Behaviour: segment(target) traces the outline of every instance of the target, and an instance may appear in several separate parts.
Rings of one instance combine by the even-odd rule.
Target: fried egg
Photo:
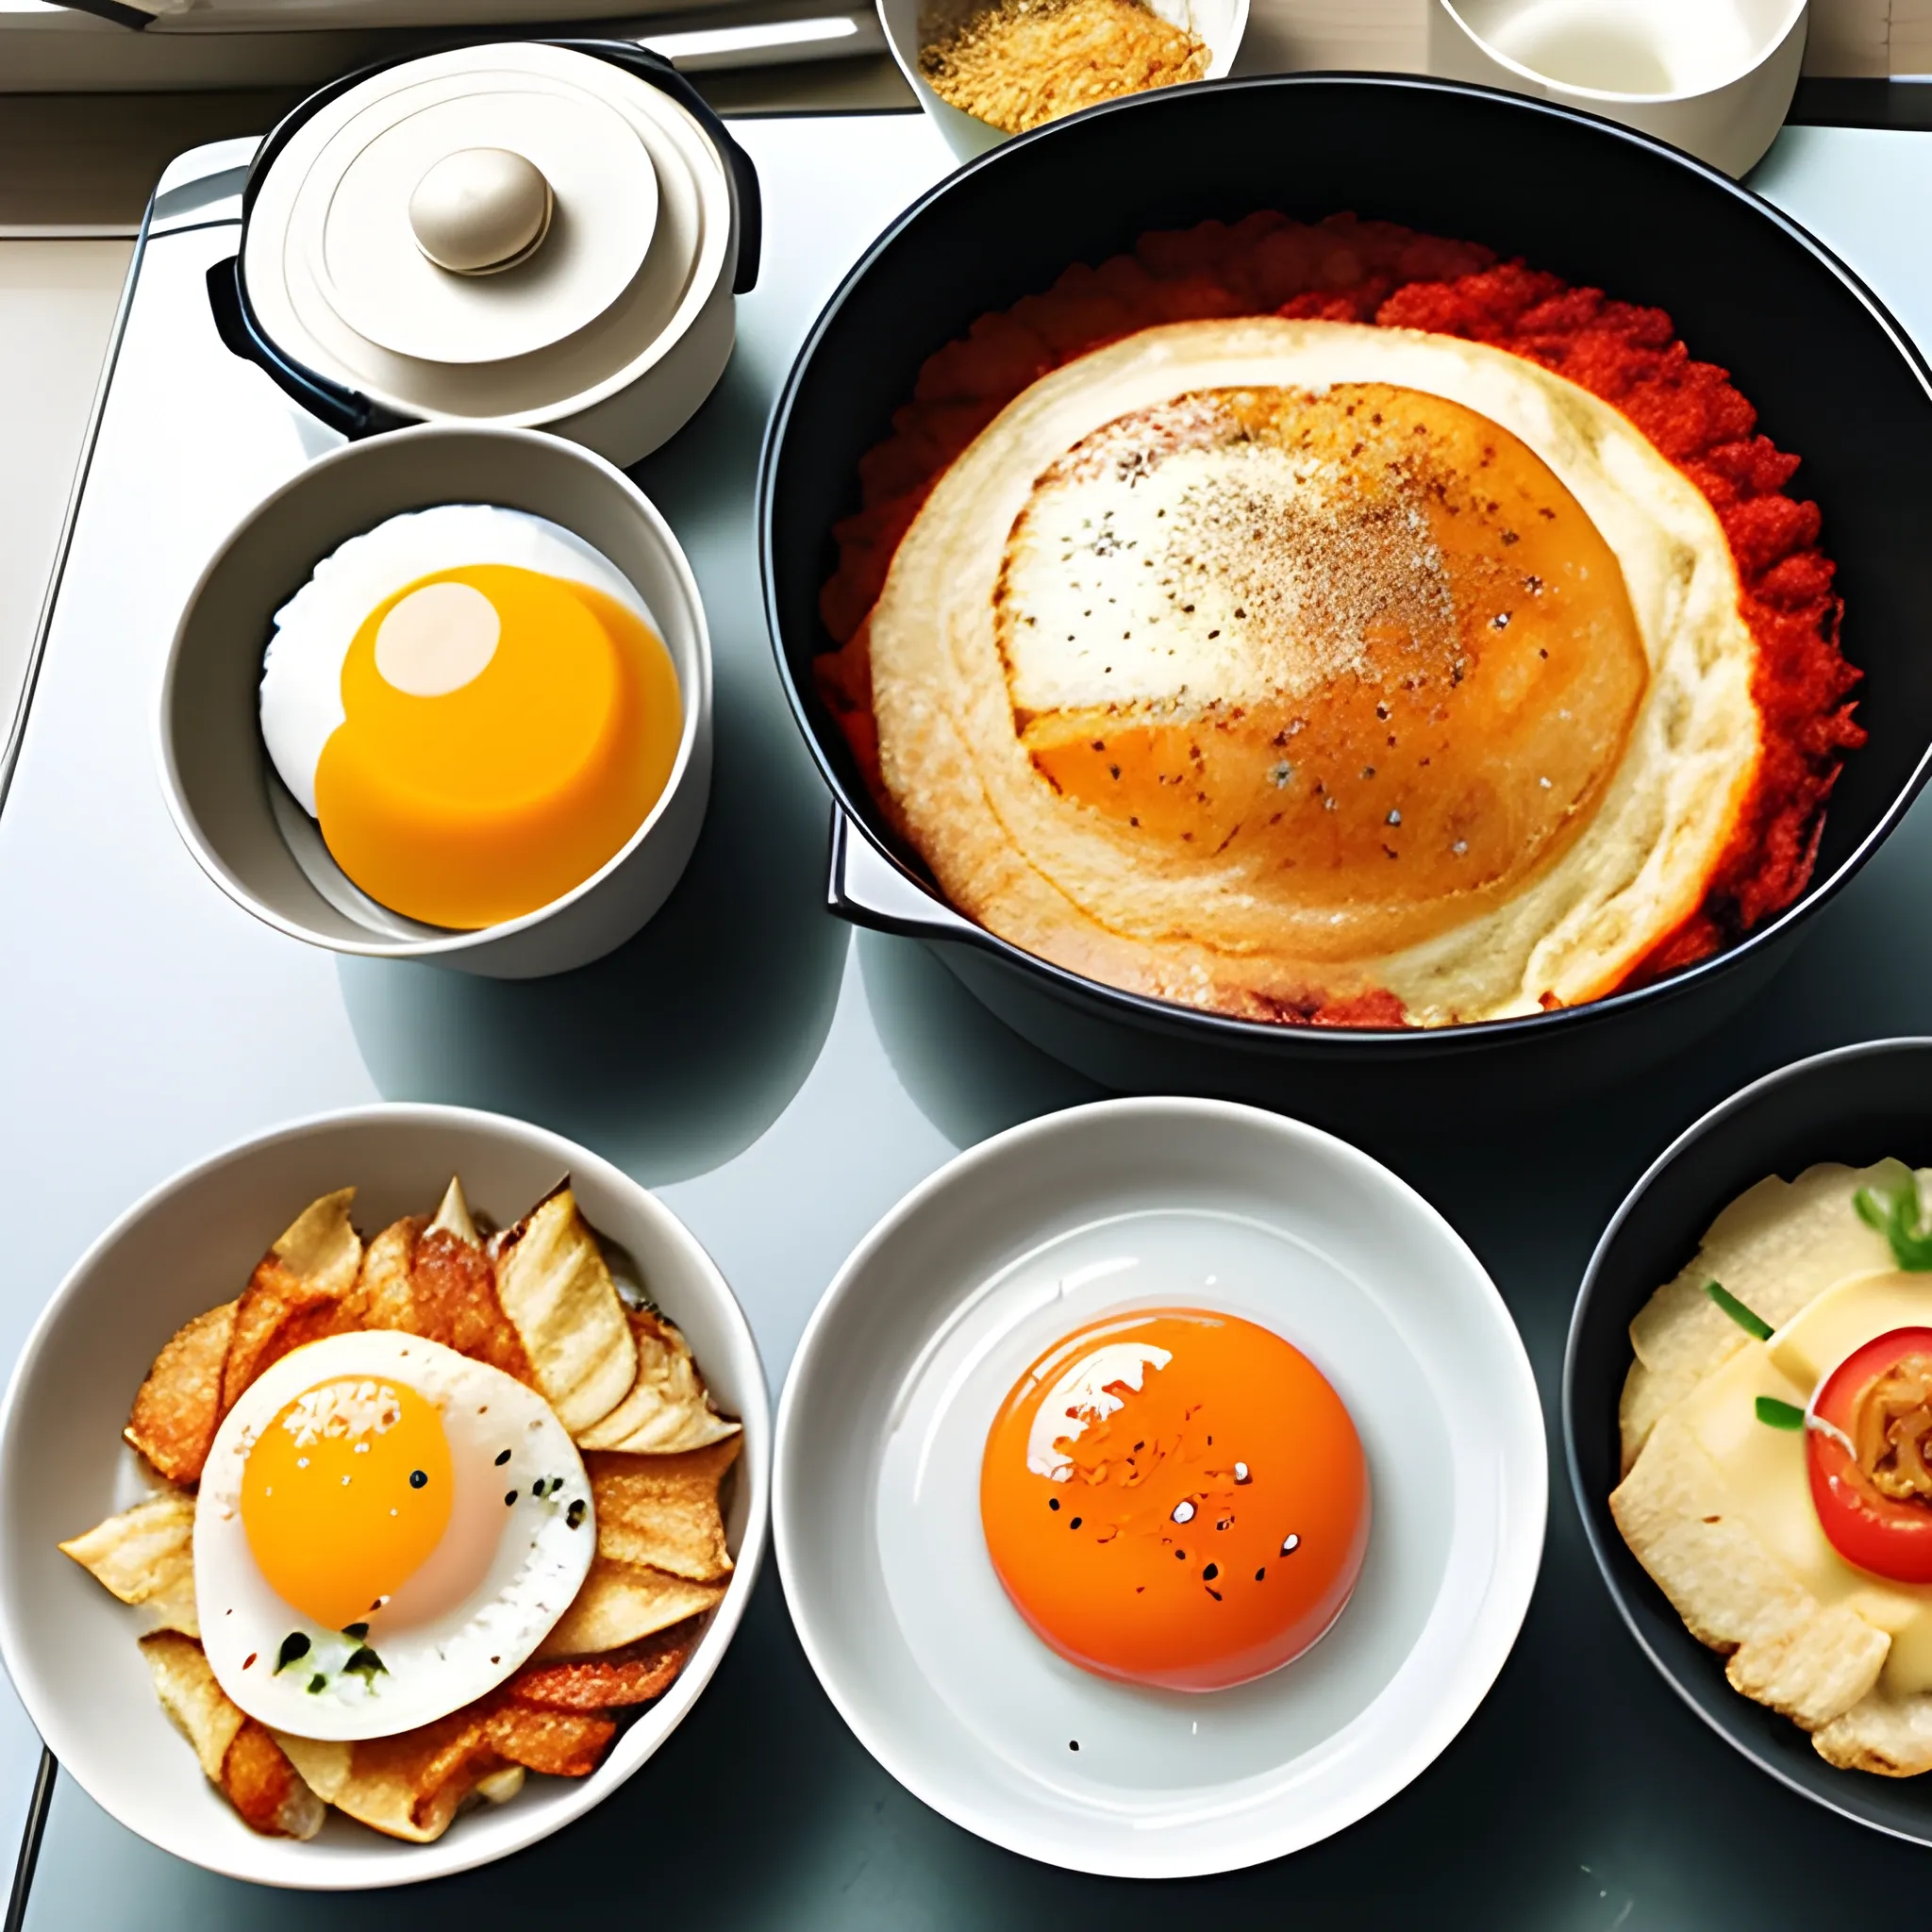
[[[1519,356],[1460,339],[1347,324],[1252,318],[1153,327],[1064,365],[1023,391],[941,476],[897,551],[868,632],[881,774],[904,825],[952,900],[1003,938],[1091,977],[1164,998],[1273,1019],[1387,993],[1419,1024],[1494,1019],[1600,997],[1699,906],[1756,777],[1761,733],[1751,687],[1756,658],[1728,543],[1709,502],[1612,406]]]
[[[1097,1674],[1184,1691],[1218,1690],[1260,1677],[1307,1650],[1340,1616],[1360,1574],[1371,1521],[1364,1451],[1344,1404],[1314,1365],[1278,1335],[1242,1319],[1195,1308],[1117,1314],[1082,1327],[1040,1357],[1014,1386],[988,1435],[980,1479],[981,1515],[990,1556],[1007,1594],[1038,1636],[1064,1657]]]
[[[533,911],[582,884],[624,848],[664,791],[683,731],[676,675],[647,606],[611,563],[567,529],[528,513],[483,505],[446,505],[392,518],[335,550],[276,617],[260,686],[261,732],[276,774],[304,811],[316,819],[332,858],[358,888],[390,909],[432,924],[472,930]]]
[[[543,1398],[506,1374],[433,1341],[397,1332],[367,1331],[321,1340],[283,1356],[251,1385],[220,1426],[203,1472],[193,1538],[195,1592],[207,1658],[223,1689],[244,1712],[281,1732],[326,1740],[383,1737],[431,1722],[481,1697],[520,1667],[570,1606],[591,1567],[596,1533],[589,1482],[570,1437]]]

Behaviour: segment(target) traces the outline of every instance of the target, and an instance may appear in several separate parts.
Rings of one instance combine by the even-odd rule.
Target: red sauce
[[[861,509],[834,526],[840,567],[821,591],[820,613],[839,648],[816,660],[817,684],[882,803],[863,621],[882,590],[893,553],[935,481],[999,410],[1040,376],[1075,358],[1156,323],[1260,314],[1411,327],[1484,341],[1537,361],[1616,406],[1704,492],[1724,525],[1739,575],[1741,612],[1758,646],[1753,688],[1764,741],[1758,774],[1698,910],[1640,961],[1624,985],[1643,984],[1709,955],[1791,903],[1810,879],[1826,801],[1846,753],[1865,741],[1848,696],[1860,675],[1840,655],[1833,565],[1819,547],[1820,511],[1786,490],[1800,461],[1756,433],[1757,411],[1719,366],[1693,360],[1663,310],[1619,302],[1472,245],[1341,214],[1311,226],[1263,211],[1232,225],[1217,222],[1143,236],[1133,253],[1068,269],[1050,291],[982,318],[923,364],[912,401],[893,414],[893,434],[860,458]],[[1399,1025],[1404,1014],[1393,994],[1282,1008],[1281,1024]]]

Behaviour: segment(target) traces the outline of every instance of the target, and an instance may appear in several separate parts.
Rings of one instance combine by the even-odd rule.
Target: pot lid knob
[[[527,258],[541,244],[552,220],[556,199],[543,174],[525,157],[503,148],[476,147],[454,151],[433,164],[420,178],[408,205],[410,227],[419,251],[437,267],[463,275],[490,275],[513,266]]]

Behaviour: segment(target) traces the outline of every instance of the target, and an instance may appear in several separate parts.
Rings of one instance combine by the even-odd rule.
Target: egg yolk
[[[344,720],[325,743],[316,771],[316,811],[325,843],[350,880],[380,904],[415,920],[470,930],[532,912],[584,882],[621,851],[656,804],[671,775],[683,725],[676,675],[665,647],[635,613],[595,589],[511,565],[472,565],[436,574],[408,586],[372,611],[353,639],[341,674]]]
[[[1314,1643],[1341,1611],[1359,1573],[1371,1520],[1367,1471],[1359,1441],[1345,1406],[1320,1372],[1285,1340],[1243,1319],[1183,1308],[1116,1315],[1078,1330],[1039,1358],[1012,1389],[990,1431],[981,1470],[981,1514],[991,1557],[1009,1598],[1034,1631],[1058,1654],[1100,1675],[1201,1692],[1242,1683],[1281,1666]]]
[[[1044,474],[1009,542],[996,620],[1022,744],[1056,794],[1091,810],[1161,861],[1256,860],[1291,901],[1329,921],[1339,958],[1418,943],[1511,898],[1566,849],[1590,820],[1620,765],[1650,678],[1647,652],[1616,552],[1542,458],[1500,425],[1448,399],[1374,382],[1313,393],[1269,388],[1188,394],[1104,426]]]
[[[328,1629],[369,1619],[435,1552],[450,1521],[454,1491],[452,1456],[438,1406],[400,1383],[351,1376],[323,1383],[305,1391],[280,1410],[246,1454],[242,1490],[242,1516],[250,1551],[264,1579],[291,1607]]]

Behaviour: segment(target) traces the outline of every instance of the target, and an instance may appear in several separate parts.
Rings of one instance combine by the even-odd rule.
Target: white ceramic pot
[[[349,955],[428,960],[491,977],[528,978],[578,967],[614,949],[651,919],[678,881],[695,845],[708,804],[711,771],[712,678],[708,635],[695,578],[669,525],[625,475],[589,450],[534,431],[424,425],[346,445],[313,462],[250,511],[216,552],[188,599],[166,664],[158,714],[160,780],[176,829],[207,874],[246,910],[289,936]],[[258,726],[258,693],[274,615],[339,544],[398,513],[442,503],[484,502],[545,517],[591,543],[635,587],[655,617],[677,675],[684,718],[673,772],[656,806],[621,851],[577,888],[533,912],[474,931],[447,931],[398,917],[366,899],[334,865],[314,824],[273,777]]]
[[[388,1887],[450,1874],[503,1857],[542,1839],[608,1797],[663,1744],[704,1690],[738,1628],[762,1560],[768,1515],[769,1421],[764,1375],[746,1319],[716,1266],[675,1215],[617,1167],[548,1130],[492,1114],[436,1106],[384,1105],[318,1118],[265,1132],[186,1169],[129,1208],[90,1249],[53,1295],[25,1346],[0,1410],[0,1655],[32,1721],[67,1773],[115,1820],[164,1850],[213,1872],[267,1885],[335,1890]],[[337,1815],[308,1843],[253,1833],[196,1769],[192,1752],[159,1707],[135,1639],[145,1626],[55,1546],[139,1498],[152,1483],[120,1438],[131,1400],[156,1354],[178,1326],[244,1283],[267,1243],[309,1199],[348,1184],[357,1186],[356,1220],[366,1234],[433,1206],[455,1173],[476,1208],[507,1224],[568,1174],[587,1219],[635,1259],[652,1294],[683,1330],[720,1408],[742,1418],[745,1444],[724,1514],[734,1575],[683,1674],[620,1736],[600,1768],[586,1779],[531,1777],[514,1800],[463,1814],[433,1844],[395,1842]]]
[[[1806,0],[1430,0],[1427,67],[1435,75],[1507,89],[1594,113],[1662,139],[1732,175],[1740,177],[1762,157],[1783,124],[1800,75],[1807,34]]]
[[[894,61],[955,157],[964,162],[1011,138],[1007,133],[945,103],[931,90],[919,70],[921,0],[876,0],[880,22]],[[1218,79],[1229,74],[1246,28],[1250,0],[1151,0],[1155,10],[1176,25],[1191,28],[1208,45],[1211,58],[1204,79]]]

